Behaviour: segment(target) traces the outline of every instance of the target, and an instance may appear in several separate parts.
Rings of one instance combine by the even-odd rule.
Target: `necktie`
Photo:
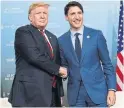
[[[75,41],[75,51],[77,55],[79,62],[81,58],[81,46],[80,41],[78,35],[79,37],[80,33],[75,33],[75,38],[76,36]]]
[[[44,32],[42,31],[40,31],[45,40],[50,51],[50,56],[53,60],[54,54],[53,53],[53,49],[49,41],[48,42],[48,38],[46,37]],[[52,85],[55,89],[56,86],[56,83],[57,79],[56,81],[56,76],[53,76],[53,80]]]
[[[53,60],[54,54],[53,53],[53,49],[49,41],[48,42],[48,38],[46,38],[45,34],[42,30],[41,33],[45,40],[50,51],[50,56]]]

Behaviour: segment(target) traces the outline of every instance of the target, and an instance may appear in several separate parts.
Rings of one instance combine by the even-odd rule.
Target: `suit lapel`
[[[87,49],[88,43],[89,45],[88,39],[89,41],[88,34],[90,31],[87,27],[84,26],[83,36],[83,40],[82,43],[83,41],[82,46],[82,53],[81,51],[82,55],[81,53],[81,58],[80,62],[79,61],[73,46],[71,37],[71,33],[69,30],[67,33],[67,39],[68,37],[67,41],[68,47],[70,49],[72,49],[68,51],[72,51],[73,56],[74,58],[77,62],[78,63],[79,63],[81,64],[83,60],[85,53]]]
[[[66,39],[67,43],[67,47],[72,50],[68,50],[71,51],[74,58],[77,62],[78,64],[79,62],[79,60],[78,59],[75,51],[72,43],[71,34],[70,29],[67,33],[67,41]]]
[[[36,42],[40,45],[38,46],[42,46],[44,44],[46,46],[48,54],[50,55],[48,56],[52,55],[50,53],[49,47],[48,49],[47,43],[42,35],[37,28],[32,25],[30,27],[32,28],[30,30],[33,35],[33,37],[35,41]]]
[[[87,34],[91,31],[86,27],[84,26],[83,39],[82,43],[83,41],[82,46],[82,50],[81,54],[82,52],[81,56],[82,54],[80,64],[81,64],[85,55],[85,51],[86,52],[88,47],[87,47],[89,44],[88,40],[90,39],[90,36]]]

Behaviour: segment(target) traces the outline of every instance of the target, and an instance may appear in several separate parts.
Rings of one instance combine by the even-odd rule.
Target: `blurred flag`
[[[117,55],[117,62],[116,69],[117,83],[117,90],[119,91],[123,91],[124,89],[124,30],[123,32],[124,28],[123,30],[124,18],[124,14],[123,5],[123,1],[121,0],[120,3],[120,9],[119,20],[118,35],[118,40]]]

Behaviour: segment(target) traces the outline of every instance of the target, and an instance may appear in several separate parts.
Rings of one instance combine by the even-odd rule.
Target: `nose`
[[[77,14],[75,14],[75,18],[78,19],[79,19],[79,15]]]
[[[44,18],[44,14],[42,12],[40,15],[41,18]]]

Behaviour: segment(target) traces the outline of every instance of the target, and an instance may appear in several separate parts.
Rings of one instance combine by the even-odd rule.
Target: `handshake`
[[[63,67],[60,67],[59,70],[59,76],[63,78],[66,78],[67,76],[67,68]]]

